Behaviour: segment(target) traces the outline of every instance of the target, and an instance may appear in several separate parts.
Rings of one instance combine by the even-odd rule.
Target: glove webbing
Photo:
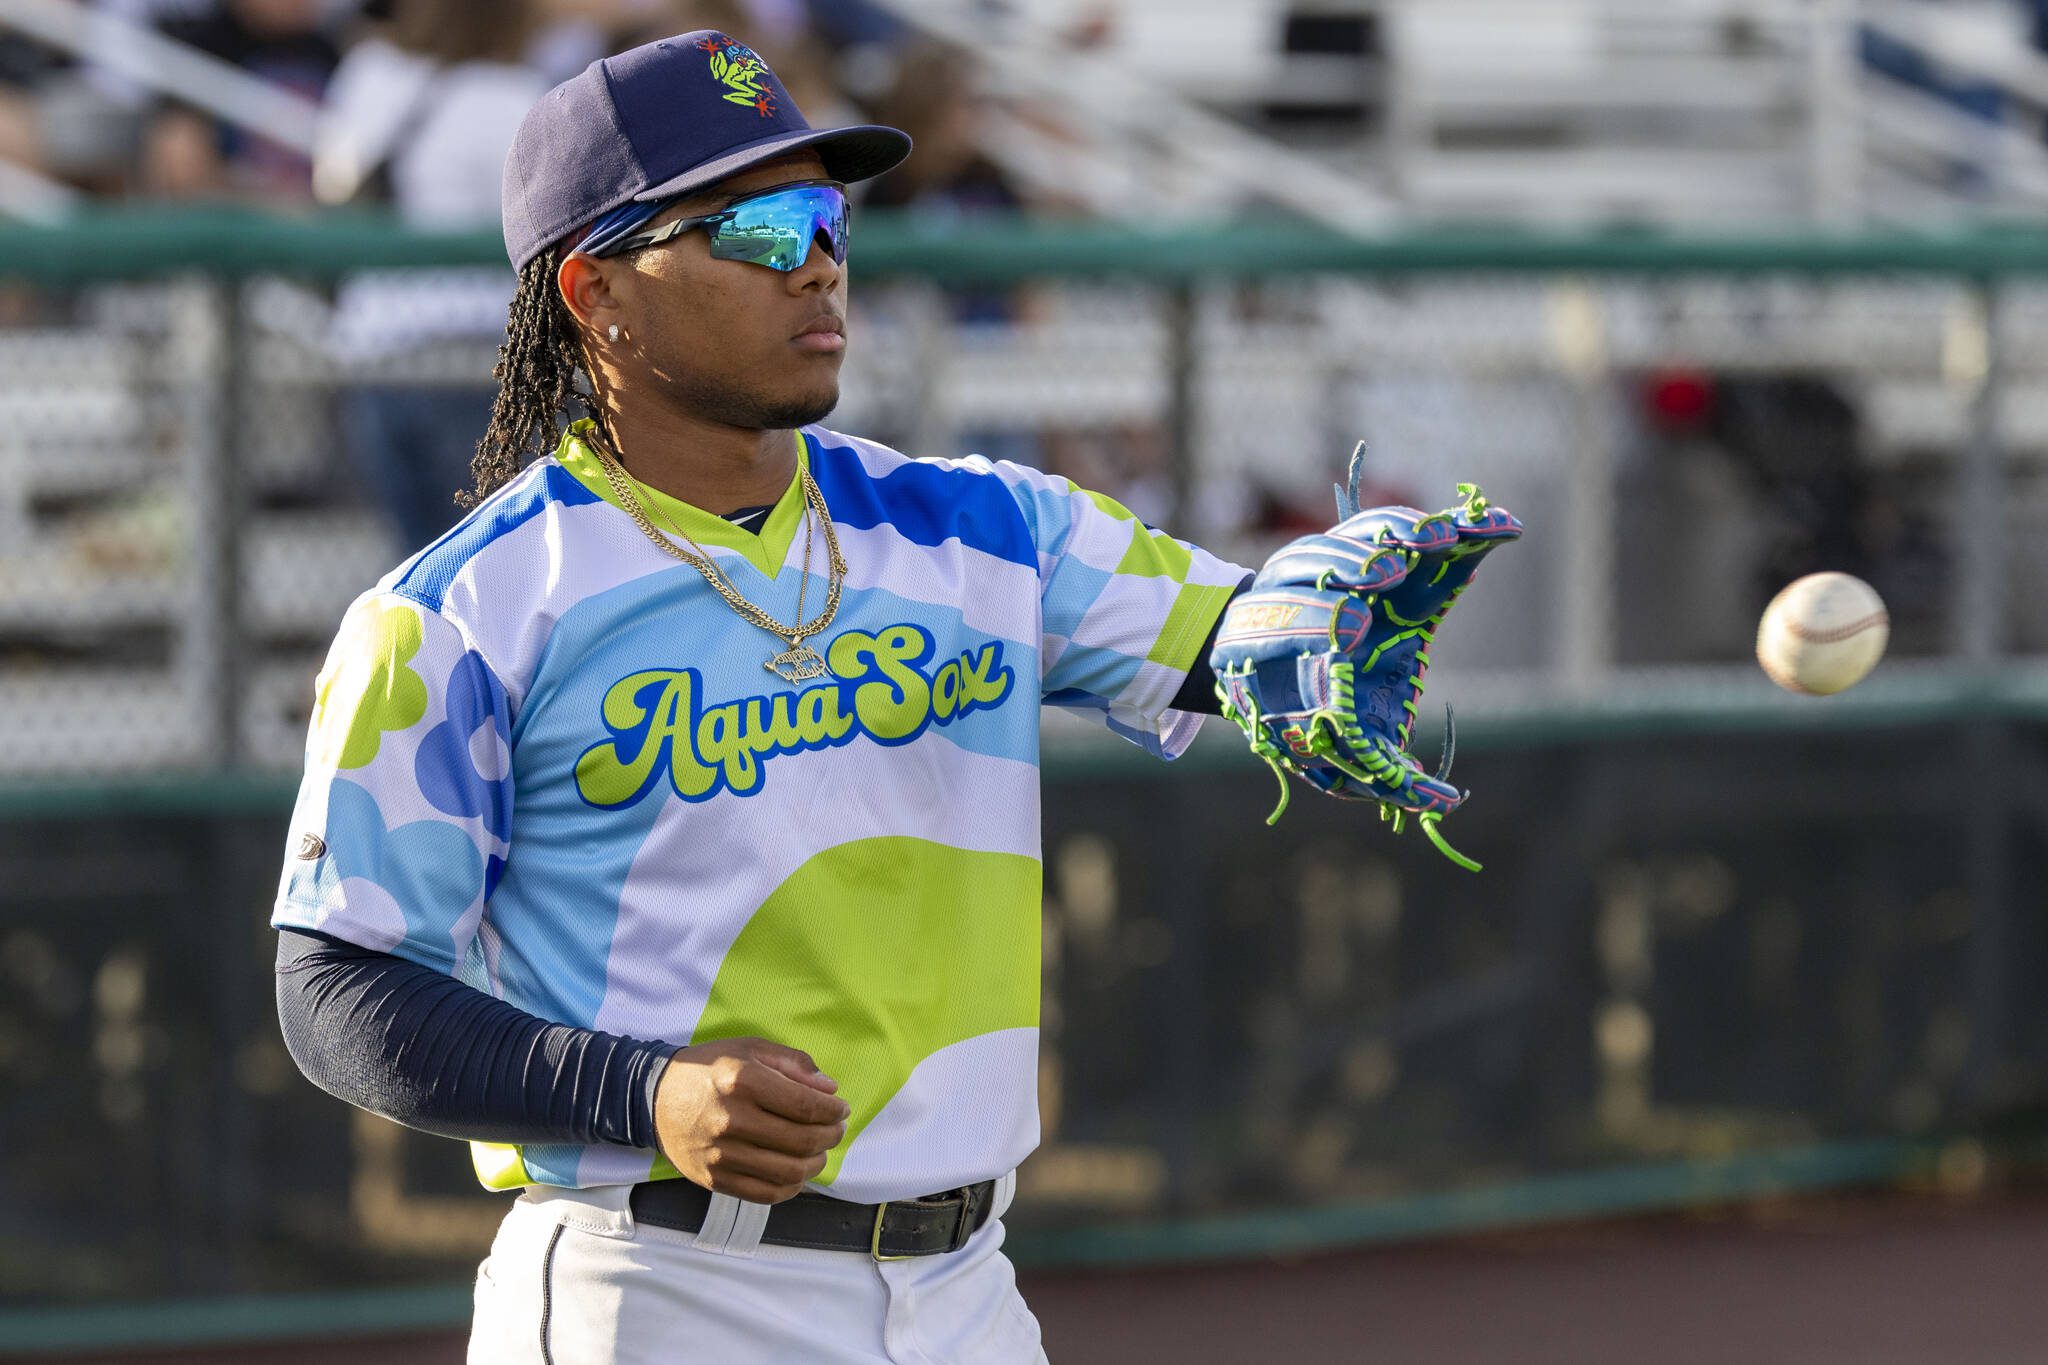
[[[1345,775],[1361,782],[1402,785],[1407,770],[1384,754],[1358,726],[1353,703],[1355,666],[1347,662],[1331,665],[1332,706],[1312,713],[1309,719],[1309,745],[1312,752]],[[1438,828],[1441,812],[1418,812],[1417,822],[1436,849],[1455,864],[1475,872],[1483,867],[1451,847]],[[1445,751],[1437,776],[1440,781],[1448,777],[1455,743],[1453,715],[1447,707]],[[1379,810],[1383,822],[1391,820],[1392,832],[1402,833],[1409,811],[1382,799]],[[1344,740],[1363,767],[1353,765],[1337,750],[1336,740]],[[1415,709],[1413,698],[1403,701],[1412,718]],[[1407,730],[1404,724],[1402,736],[1404,748]]]
[[[1359,783],[1397,783],[1405,776],[1401,766],[1384,756],[1357,725],[1352,708],[1354,665],[1343,662],[1330,667],[1334,706],[1311,713],[1305,738],[1309,753]],[[1223,716],[1254,736],[1249,747],[1274,773],[1279,787],[1279,802],[1265,821],[1274,826],[1289,807],[1291,796],[1286,770],[1280,762],[1281,750],[1265,729],[1255,696],[1248,696],[1249,716],[1237,710],[1227,689],[1220,682],[1216,689]],[[1477,873],[1483,867],[1450,846],[1438,828],[1441,812],[1417,813],[1417,822],[1437,850],[1457,865]],[[1408,811],[1380,798],[1380,817],[1397,835],[1403,831]],[[1452,714],[1447,707],[1445,753],[1438,777],[1447,777],[1455,743]],[[1363,768],[1348,762],[1335,750],[1338,739],[1346,739],[1359,754]],[[1342,796],[1342,777],[1329,793]]]

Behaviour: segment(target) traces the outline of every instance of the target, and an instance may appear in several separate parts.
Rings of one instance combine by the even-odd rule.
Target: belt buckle
[[[908,1255],[889,1255],[882,1252],[880,1246],[884,1219],[890,1201],[884,1201],[877,1206],[872,1230],[870,1252],[872,1260],[878,1263],[907,1260],[915,1257]]]

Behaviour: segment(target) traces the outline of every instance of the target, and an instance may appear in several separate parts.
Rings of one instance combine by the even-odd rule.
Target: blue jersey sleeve
[[[350,609],[318,680],[303,777],[290,828],[284,869],[272,924],[315,931],[479,982],[483,973],[477,926],[507,852],[512,814],[511,712],[504,686],[485,659],[441,613],[398,593],[379,591],[361,599]]]
[[[1161,756],[1176,757],[1193,739],[1200,717],[1175,705],[1191,673],[1205,670],[1204,649],[1224,609],[1249,571],[1146,525],[1113,499],[1080,488],[1066,479],[1003,462],[986,466],[1009,488],[1028,524],[1038,552],[1040,578],[1042,691],[1046,702],[1097,716],[1109,729]]]

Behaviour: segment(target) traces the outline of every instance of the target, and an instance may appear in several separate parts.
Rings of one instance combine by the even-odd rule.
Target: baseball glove
[[[1458,484],[1461,505],[1431,515],[1403,505],[1358,510],[1355,496],[1363,444],[1352,458],[1348,488],[1338,488],[1339,526],[1296,540],[1275,553],[1227,611],[1210,658],[1224,715],[1238,725],[1281,781],[1281,800],[1267,822],[1275,823],[1288,805],[1288,774],[1341,799],[1374,801],[1398,834],[1410,814],[1445,857],[1475,872],[1480,866],[1448,845],[1436,824],[1468,797],[1447,782],[1456,739],[1448,707],[1442,764],[1432,776],[1407,750],[1435,632],[1487,553],[1522,534],[1518,519],[1488,502],[1477,485]]]

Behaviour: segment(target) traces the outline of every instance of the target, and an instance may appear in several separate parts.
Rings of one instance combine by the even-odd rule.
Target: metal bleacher
[[[2028,47],[2019,9],[2005,0],[1573,0],[1123,0],[1107,33],[1080,54],[1063,48],[1052,0],[978,24],[945,0],[894,0],[905,16],[947,36],[975,41],[1002,92],[1035,103],[1022,134],[998,118],[997,148],[1023,177],[1056,192],[1086,191],[1094,165],[1139,160],[1184,195],[1188,178],[1155,170],[1187,162],[1237,186],[1240,199],[1287,201],[1265,192],[1279,167],[1304,159],[1346,180],[1349,207],[1328,217],[1361,226],[1398,218],[1715,225],[1794,221],[1935,220],[1973,213],[2037,211],[2048,204],[2048,160],[2038,135],[2048,103],[2048,64]],[[2010,101],[2010,118],[1991,124],[1929,90],[1866,67],[1861,47],[1875,37],[1925,55],[1945,76],[1997,85]],[[1299,16],[1350,19],[1368,36],[1354,55],[1282,51],[1284,25]],[[1173,135],[1178,103],[1204,114],[1228,113],[1266,147],[1232,137],[1213,149]],[[1364,115],[1352,124],[1277,124],[1263,116],[1276,106],[1350,100]],[[1156,135],[1137,139],[1123,120],[1097,117],[1104,98],[1143,105]],[[1058,123],[1061,158],[1033,154],[1028,130]]]

